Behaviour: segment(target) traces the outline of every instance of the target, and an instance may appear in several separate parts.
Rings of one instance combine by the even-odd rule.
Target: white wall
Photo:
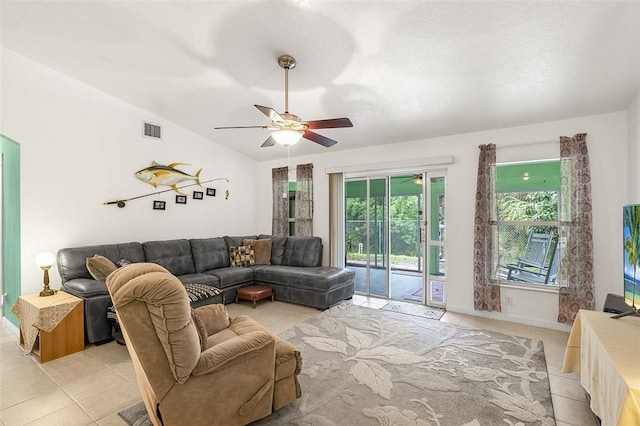
[[[503,306],[503,313],[481,313],[473,310],[472,285],[474,199],[475,195],[479,144],[494,143],[498,146],[498,160],[521,159],[559,158],[558,137],[586,132],[591,162],[594,229],[596,297],[596,308],[601,309],[607,292],[621,292],[621,209],[626,197],[626,171],[627,121],[625,112],[614,113],[469,134],[464,134],[350,151],[329,151],[325,154],[295,158],[295,146],[291,150],[291,165],[314,162],[314,234],[322,237],[326,247],[329,235],[328,214],[328,177],[323,172],[325,168],[382,162],[405,161],[421,158],[454,155],[455,163],[447,167],[447,262],[447,310],[456,311],[543,326],[564,329],[557,322],[557,294],[505,288],[501,294],[513,297],[513,306]],[[269,229],[271,225],[271,168],[288,165],[284,150],[282,161],[261,162],[259,172],[259,229]],[[323,263],[328,264],[328,250],[325,250]]]
[[[34,263],[35,254],[44,251],[56,252],[60,248],[95,244],[257,233],[257,162],[151,114],[2,47],[2,109],[0,132],[21,143],[22,294],[35,293],[42,289],[42,272]],[[217,197],[206,197],[201,201],[189,199],[187,205],[176,205],[173,192],[129,202],[125,208],[101,204],[106,201],[144,194],[155,191],[153,187],[136,179],[132,173],[149,165],[154,160],[162,164],[182,162],[191,164],[178,168],[192,174],[202,167],[202,180],[225,176],[231,181],[207,184],[217,189]],[[163,141],[155,141],[141,136],[142,120],[163,124]],[[152,200],[166,200],[167,211],[152,211]],[[51,286],[58,289],[60,281],[57,271],[51,271]],[[230,192],[229,200],[225,200],[224,192],[227,188]],[[198,187],[185,189],[189,194]]]
[[[628,111],[628,152],[627,159],[628,175],[627,179],[628,183],[627,193],[628,197],[626,201],[627,204],[640,204],[640,91],[638,91],[630,105]]]
[[[258,163],[202,137],[10,51],[2,47],[2,86],[0,132],[21,143],[22,161],[22,293],[35,293],[41,288],[42,274],[32,261],[37,253],[77,245],[269,232],[271,228],[271,168],[287,165],[286,152],[282,150],[282,160]],[[502,296],[513,296],[514,305],[499,313],[481,313],[473,311],[472,290],[472,257],[474,195],[479,143],[497,143],[499,160],[557,157],[557,136],[587,132],[591,160],[593,191],[596,294],[596,308],[600,310],[607,292],[621,293],[621,240],[620,207],[627,202],[640,202],[640,187],[628,188],[626,181],[638,182],[640,108],[637,94],[628,114],[621,112],[497,130],[437,138],[351,151],[329,151],[321,155],[297,157],[293,146],[290,165],[314,162],[315,221],[314,232],[328,244],[328,178],[324,173],[325,168],[449,155],[455,156],[455,163],[447,167],[448,181],[447,219],[448,223],[447,308],[451,310],[557,328],[557,295],[505,288]],[[132,173],[153,161],[162,163],[179,162],[192,163],[183,169],[191,173],[202,167],[203,180],[222,176],[230,178],[230,184],[216,183],[218,197],[201,201],[192,200],[185,206],[175,205],[172,193],[130,202],[125,209],[102,205],[104,201],[152,192],[152,187],[135,179]],[[164,137],[162,143],[140,137],[142,119],[163,125]],[[161,212],[151,210],[151,199],[167,200],[167,211]],[[52,287],[59,287],[58,273],[52,274]],[[226,188],[232,193],[228,201],[221,195]],[[328,250],[324,250],[324,264],[328,264]]]

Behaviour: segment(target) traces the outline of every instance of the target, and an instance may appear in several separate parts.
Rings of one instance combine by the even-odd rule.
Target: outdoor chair
[[[554,252],[551,262],[548,268],[542,268],[542,270],[535,272],[525,269],[518,268],[513,265],[508,266],[509,270],[507,277],[508,280],[534,283],[541,284],[555,284],[557,281],[559,262],[559,254],[560,252],[555,245],[551,248]]]
[[[549,284],[547,283],[554,282],[557,274],[558,260],[558,256],[556,248],[556,244],[552,244],[553,234],[531,233],[528,239],[523,257],[517,259],[515,263],[502,265],[509,270],[506,275],[506,280]],[[552,251],[551,256],[552,260],[547,267],[546,261],[549,256],[550,249]]]

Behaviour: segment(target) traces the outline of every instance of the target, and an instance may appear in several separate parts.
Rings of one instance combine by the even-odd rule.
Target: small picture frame
[[[216,196],[216,189],[214,188],[206,188],[206,195],[209,196]]]
[[[187,196],[183,195],[176,195],[176,196],[175,200],[176,204],[187,204]]]
[[[166,202],[164,201],[160,201],[154,200],[153,203],[153,210],[165,210],[166,208]]]
[[[193,191],[193,199],[202,200],[203,198],[203,192],[197,191]]]

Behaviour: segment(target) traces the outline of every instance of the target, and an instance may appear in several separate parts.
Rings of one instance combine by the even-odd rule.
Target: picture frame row
[[[166,210],[166,201],[154,200],[153,203],[153,210]],[[175,204],[187,204],[187,195],[176,194],[175,199]],[[195,200],[203,200],[204,198],[205,192],[199,191],[193,191],[192,198]],[[206,188],[206,196],[216,196],[216,188]]]

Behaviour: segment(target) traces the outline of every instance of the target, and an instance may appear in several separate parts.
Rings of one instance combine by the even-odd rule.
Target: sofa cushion
[[[253,247],[255,261],[254,264],[257,265],[269,265],[271,262],[271,255],[272,239],[258,239],[260,240],[244,239],[243,242],[243,246],[249,246]]]
[[[119,267],[106,257],[97,254],[92,257],[87,258],[85,263],[87,269],[93,278],[99,281],[104,281],[109,274],[116,270]]]
[[[218,278],[209,274],[203,273],[196,273],[194,274],[189,274],[178,276],[178,279],[184,284],[200,284],[209,286],[214,287],[219,287],[220,282]]]
[[[272,243],[272,247],[271,258],[270,263],[276,265],[281,265],[283,259],[285,248],[287,242],[288,236],[274,236],[270,235],[260,234],[257,239],[271,239]]]
[[[282,265],[307,267],[320,266],[322,259],[322,240],[318,237],[300,237],[292,236],[287,238],[282,263]]]
[[[145,262],[144,252],[141,244],[137,242],[105,245],[97,245],[60,249],[57,254],[57,267],[63,284],[72,279],[80,278],[93,279],[86,267],[86,259],[97,254],[105,257],[115,263],[119,260],[125,258],[135,263]]]
[[[253,266],[255,262],[254,250],[253,250],[252,246],[243,246],[243,245],[236,247],[229,247],[230,267],[240,267]]]
[[[223,237],[217,237],[219,238],[195,239],[191,239],[190,242],[196,272],[203,272],[209,270],[230,266],[229,254],[228,247]]]
[[[329,290],[335,287],[339,287],[351,282],[355,279],[355,272],[351,270],[331,267],[295,267],[270,265],[272,266],[253,269],[255,272],[255,281],[268,284],[271,283],[279,284],[297,288],[302,288],[321,292]]]
[[[254,278],[254,272],[253,268],[245,268],[230,267],[226,268],[219,268],[211,271],[207,271],[207,273],[218,278],[220,283],[219,287],[223,289],[229,287],[240,284],[253,282]]]
[[[156,241],[149,241],[142,244],[145,256],[146,262],[154,263],[162,266],[172,274],[178,276],[195,273],[195,268],[191,251],[191,245],[188,239],[177,239],[176,240]]]

